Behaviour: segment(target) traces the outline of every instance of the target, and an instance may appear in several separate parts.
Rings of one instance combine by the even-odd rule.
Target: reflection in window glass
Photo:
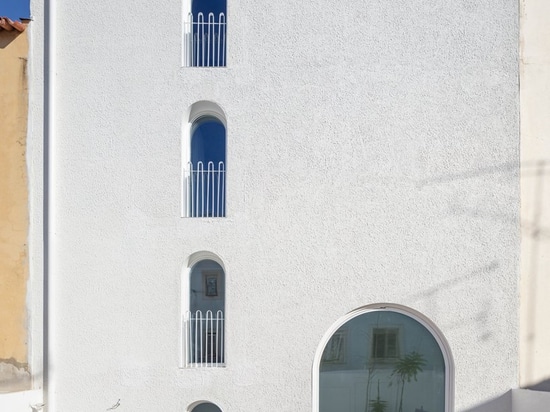
[[[225,277],[223,269],[216,261],[206,259],[199,262],[192,267],[190,279],[190,294],[189,298],[190,306],[185,325],[187,340],[187,364],[198,364],[202,366],[217,367],[223,366],[225,359],[224,342]]]
[[[345,411],[356,412],[417,412],[443,412],[445,408],[445,365],[441,349],[430,331],[413,318],[396,312],[387,310],[363,313],[348,321],[336,331],[326,345],[321,358],[319,378],[319,412]]]
[[[192,409],[192,412],[221,412],[220,408],[214,404],[207,402],[199,404]]]
[[[398,346],[398,328],[373,328],[372,349],[371,357],[374,359],[394,359],[399,357]]]

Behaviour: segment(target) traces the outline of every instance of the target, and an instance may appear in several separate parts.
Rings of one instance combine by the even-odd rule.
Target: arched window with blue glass
[[[185,145],[188,145],[187,165],[184,176],[185,194],[183,201],[186,209],[185,216],[190,217],[225,217],[226,209],[226,134],[225,117],[220,107],[213,102],[198,102],[191,106],[188,134],[189,138]]]
[[[226,45],[227,5],[226,0],[184,0],[184,6],[183,61],[183,65],[190,67],[221,67],[226,66]]]

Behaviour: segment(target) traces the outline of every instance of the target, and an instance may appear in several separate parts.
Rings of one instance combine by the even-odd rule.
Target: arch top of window
[[[193,268],[194,266],[202,261],[208,260],[212,261],[216,263],[225,271],[225,267],[223,262],[221,258],[216,254],[209,251],[197,251],[189,256],[187,263],[187,268]]]
[[[227,123],[225,114],[221,107],[217,104],[211,101],[198,101],[192,104],[189,109],[186,117],[187,117],[189,123],[194,124],[201,121],[203,119],[215,119],[219,121],[226,127],[226,122]]]
[[[454,400],[454,363],[449,344],[440,329],[424,315],[413,309],[398,304],[381,303],[361,307],[351,311],[333,323],[323,336],[315,354],[313,365],[313,412],[323,412],[329,404],[321,403],[321,372],[326,379],[323,384],[326,393],[326,385],[335,375],[338,379],[340,373],[350,373],[354,379],[358,379],[362,370],[371,373],[378,373],[378,379],[387,380],[395,379],[398,364],[418,356],[422,365],[425,360],[422,353],[416,352],[416,348],[411,340],[405,336],[408,328],[421,328],[431,336],[433,352],[432,364],[437,365],[437,357],[441,356],[444,380],[435,383],[444,389],[444,411],[448,412],[453,410]],[[379,312],[393,313],[402,318],[394,317],[381,318],[380,323],[365,320]],[[375,397],[366,400],[368,406],[373,406],[372,402],[377,401],[375,385],[369,393]],[[381,401],[385,403],[388,394],[382,393]],[[410,319],[413,323],[403,322],[405,318]],[[367,341],[367,350],[363,347]],[[410,376],[417,376],[414,372]],[[386,386],[382,385],[382,392]],[[414,322],[419,326],[414,327]],[[417,409],[422,409],[419,404]],[[380,396],[380,388],[377,395]],[[369,366],[366,370],[365,365]]]
[[[203,401],[198,401],[193,403],[188,407],[187,411],[190,412],[222,412],[221,408],[215,404],[214,403],[202,400]]]
[[[322,341],[326,344],[332,335],[341,327],[346,323],[354,318],[366,313],[380,311],[392,311],[409,317],[417,321],[429,331],[433,335],[442,351],[448,356],[449,365],[446,365],[454,368],[454,362],[450,350],[450,346],[444,335],[434,322],[430,320],[423,314],[411,308],[402,305],[391,303],[380,303],[378,304],[368,305],[357,308],[349,312],[343,316],[328,329],[323,338]],[[320,353],[319,358],[315,361],[320,361]]]

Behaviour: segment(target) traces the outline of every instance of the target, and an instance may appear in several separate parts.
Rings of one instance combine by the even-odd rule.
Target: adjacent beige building
[[[521,331],[520,344],[521,348],[520,381],[522,387],[550,388],[550,330],[548,323],[550,316],[550,220],[550,41],[550,3],[546,0],[520,1],[522,18],[520,75],[521,109],[521,138],[522,252],[521,285],[522,289],[521,310]]]
[[[0,392],[8,392],[29,389],[31,384],[28,370],[27,319],[26,305],[28,276],[29,272],[27,244],[29,215],[28,210],[28,192],[26,159],[27,117],[28,103],[27,68],[28,42],[25,23],[14,22],[6,18],[0,18]]]

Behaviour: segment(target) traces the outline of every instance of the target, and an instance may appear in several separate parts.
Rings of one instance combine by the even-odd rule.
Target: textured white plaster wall
[[[95,411],[109,408],[119,400],[126,411],[182,411],[195,400],[208,399],[227,411],[311,411],[312,361],[320,339],[333,322],[352,309],[375,302],[394,302],[419,310],[437,324],[450,343],[456,366],[456,411],[464,411],[518,386],[518,260],[519,240],[517,3],[512,0],[357,1],[228,1],[228,68],[180,68],[180,4],[175,0],[153,5],[145,0],[100,2],[57,0],[57,105],[55,151],[54,261],[51,324],[49,411]],[[190,254],[200,250],[211,250],[223,259],[227,278],[227,368],[212,370],[178,370],[181,270]],[[190,105],[199,99],[217,102],[227,115],[228,156],[227,219],[180,219],[181,120]]]
[[[0,410],[12,412],[39,412],[43,410],[42,391],[41,389],[37,389],[33,390],[30,390],[7,393],[0,394]]]

